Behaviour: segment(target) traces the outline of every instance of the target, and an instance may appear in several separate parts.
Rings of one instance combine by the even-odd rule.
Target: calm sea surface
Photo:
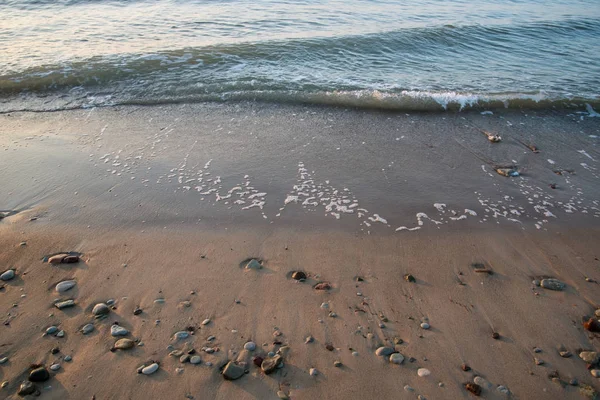
[[[484,106],[539,107],[589,103],[596,107],[600,101],[600,0],[320,0],[233,0],[229,1],[185,0],[0,0],[0,111],[21,110],[49,110],[119,104],[146,104],[193,101],[260,100],[279,102],[299,102],[402,109],[436,109]]]

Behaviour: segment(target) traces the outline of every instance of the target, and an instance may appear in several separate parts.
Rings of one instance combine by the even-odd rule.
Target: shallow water
[[[461,108],[476,104],[491,106],[549,106],[600,102],[600,3],[594,0],[508,0],[338,1],[274,1],[124,0],[6,0],[0,4],[0,111],[24,109],[49,110],[100,105],[238,99],[255,99],[282,102],[303,102],[404,109]]]

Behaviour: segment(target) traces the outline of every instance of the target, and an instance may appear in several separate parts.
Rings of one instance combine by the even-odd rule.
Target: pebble
[[[212,320],[208,318],[202,321],[202,325],[208,325],[211,321]]]
[[[579,354],[580,358],[587,363],[592,364],[598,361],[598,354],[597,352],[589,351],[584,351]]]
[[[377,356],[387,356],[391,355],[395,351],[393,348],[382,346],[377,349],[375,353],[376,353]]]
[[[566,286],[566,284],[556,279],[549,278],[551,279],[542,279],[540,283],[540,286],[546,289],[558,291],[562,291]]]
[[[68,355],[64,357],[64,361],[68,362],[72,361],[72,357]]]
[[[256,345],[255,343],[250,341],[250,342],[245,343],[244,348],[246,350],[250,351],[254,351],[256,349]]]
[[[306,344],[311,343],[315,340],[314,339],[312,336],[308,336],[307,338],[306,336],[305,342]]]
[[[590,319],[583,323],[584,328],[589,331],[591,332],[595,332],[600,333],[600,321],[594,318],[588,318]]]
[[[183,355],[183,351],[179,350],[174,350],[170,352],[169,355],[175,357],[181,357]]]
[[[314,289],[317,290],[327,290],[331,289],[331,285],[327,282],[322,282],[315,285]]]
[[[508,395],[510,392],[508,388],[502,385],[501,385],[497,387],[497,390],[502,393],[506,395]]]
[[[56,333],[58,330],[59,329],[55,326],[51,326],[47,328],[45,332],[47,335],[51,335]]]
[[[1,388],[4,388],[8,386],[9,384],[9,382],[7,381],[3,381],[0,385]]]
[[[201,363],[201,357],[197,355],[195,355],[190,358],[190,363],[196,365]]]
[[[359,356],[359,353],[357,351],[353,351],[352,354],[352,356],[357,357]]]
[[[230,361],[224,368],[222,373],[224,378],[228,380],[235,380],[241,378],[245,373],[245,369],[240,366],[234,363],[234,361]]]
[[[65,336],[65,334],[64,330],[60,330],[56,335],[56,337],[57,337],[61,338]]]
[[[307,277],[306,273],[305,273],[302,271],[294,271],[292,274],[292,278],[295,280],[300,281],[304,281]]]
[[[533,349],[534,353],[541,353],[542,351],[543,350],[537,347],[536,347]]]
[[[389,360],[391,363],[398,364],[402,364],[404,360],[404,356],[399,353],[393,353],[392,355],[391,353]]]
[[[564,358],[568,358],[572,356],[572,353],[568,351],[564,350],[559,352],[559,355]]]
[[[125,350],[133,348],[135,346],[135,342],[133,340],[125,338],[124,338],[117,340],[117,341],[114,346],[115,349]]]
[[[405,391],[409,392],[413,392],[414,390],[411,386],[407,385],[405,385],[404,388]]]
[[[470,392],[476,396],[480,396],[482,391],[482,387],[475,383],[467,383],[464,385],[466,390]]]
[[[431,373],[428,369],[424,368],[419,368],[417,371],[418,376],[421,377],[425,377],[430,375]]]
[[[309,370],[309,374],[312,376],[314,376],[318,375],[318,372],[316,368],[312,368]]]
[[[66,254],[58,254],[48,258],[48,263],[53,264],[58,264],[62,263],[64,259],[69,255]]]
[[[181,368],[179,367],[175,369],[175,372],[178,374],[180,374],[184,372],[184,368]]]
[[[539,281],[541,280],[533,280],[532,283],[534,286],[539,287],[541,282]]]
[[[115,304],[115,300],[114,299],[110,299],[106,301],[106,304],[109,306],[113,306]]]
[[[595,311],[595,316],[599,318],[600,318],[600,309],[599,309]]]
[[[51,350],[51,354],[54,354],[52,355],[59,353],[60,351],[61,350],[57,347],[53,347]]]
[[[412,275],[410,274],[405,274],[404,277],[405,281],[413,283],[416,282],[416,278]]]
[[[81,332],[85,335],[91,333],[93,330],[94,332],[94,325],[90,323],[88,323],[81,328]]]
[[[119,326],[120,325],[113,324],[111,327],[111,335],[114,337],[122,336],[126,336],[129,332],[128,330],[123,327]]]
[[[190,355],[186,354],[185,354],[181,356],[180,357],[179,359],[180,363],[184,363],[188,362],[191,358]]]
[[[141,308],[137,307],[136,307],[133,312],[134,315],[139,315],[144,311]]]
[[[320,308],[324,309],[328,309],[329,308],[329,304],[327,302],[323,302],[320,307]]]
[[[185,331],[179,331],[174,334],[173,339],[174,341],[186,339],[189,337],[189,332]]]
[[[92,314],[97,316],[104,315],[108,314],[110,311],[109,307],[104,303],[99,303],[95,305],[92,310]]]
[[[73,288],[76,284],[77,283],[73,280],[66,280],[68,281],[63,281],[58,283],[55,288],[56,292],[62,293],[67,291]]]
[[[51,370],[53,371],[57,371],[61,368],[60,364],[52,364],[50,367]]]
[[[23,397],[37,392],[37,388],[36,387],[32,382],[25,381],[23,382],[22,382],[17,393],[18,395]]]
[[[163,304],[165,303],[165,299],[163,298],[157,298],[159,299],[155,299],[154,302],[156,304]]]
[[[341,368],[343,366],[342,362],[339,361],[339,360],[335,360],[337,361],[334,361],[333,365],[335,366],[333,367]]]
[[[383,329],[387,326],[382,322],[380,322],[379,325],[380,328]]]
[[[159,365],[157,363],[153,363],[141,369],[141,373],[145,375],[149,375],[154,373],[155,372],[159,369]]]
[[[289,397],[286,393],[282,391],[278,391],[277,394],[278,398],[284,400],[290,399],[289,398]]]
[[[204,349],[205,352],[209,354],[211,354],[215,352],[215,349],[213,348],[207,347],[209,348]]]
[[[245,269],[256,269],[254,270],[262,269],[262,265],[259,261],[255,259],[252,259],[246,264]]]
[[[420,324],[420,327],[423,329],[427,330],[431,327],[430,326],[428,323],[424,322]]]
[[[592,376],[596,378],[600,378],[600,369],[592,369],[590,372]]]
[[[75,301],[72,299],[67,299],[69,300],[61,301],[55,303],[55,307],[59,309],[62,309],[71,307],[75,306]]]
[[[337,314],[336,313],[332,311],[332,312],[329,313],[329,317],[333,318],[337,317]]]
[[[270,356],[262,361],[261,366],[261,370],[267,375],[271,373],[283,362],[283,358],[279,355],[273,355],[275,356]]]
[[[0,276],[0,280],[4,281],[8,281],[12,280],[15,276],[15,270],[11,269],[9,269],[1,274]]]
[[[475,384],[479,385],[480,387],[488,389],[491,387],[491,384],[486,380],[480,376],[476,376],[473,380]]]
[[[49,372],[47,371],[45,367],[39,367],[34,369],[30,372],[28,380],[31,382],[42,382],[46,381],[51,378],[50,377]]]
[[[206,340],[210,342],[211,341],[215,340],[216,337],[212,335],[210,336],[209,336]]]
[[[534,358],[534,361],[536,365],[543,365],[544,363],[544,361],[540,359],[536,358]]]
[[[4,357],[0,358],[0,364],[4,364],[8,361],[8,357]]]

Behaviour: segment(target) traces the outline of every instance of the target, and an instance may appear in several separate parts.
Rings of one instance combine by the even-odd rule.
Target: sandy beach
[[[62,112],[0,114],[0,165],[3,171],[0,198],[0,273],[13,270],[1,283],[0,370],[0,398],[16,399],[34,368],[50,371],[31,391],[46,399],[312,399],[466,399],[478,396],[488,399],[561,399],[598,398],[598,354],[600,333],[594,332],[600,312],[600,161],[598,119],[580,109],[441,113],[406,113],[253,103],[201,104],[82,109]],[[79,262],[50,264],[47,257],[65,252],[77,256]],[[519,176],[503,177],[495,169],[510,166]],[[489,141],[483,131],[502,136],[499,144]],[[75,303],[59,310],[56,305],[70,299]],[[305,279],[293,279],[294,271],[304,272]]]

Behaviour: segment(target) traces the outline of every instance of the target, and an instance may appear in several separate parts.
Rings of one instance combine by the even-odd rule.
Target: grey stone
[[[0,276],[0,280],[4,281],[8,281],[12,280],[15,276],[15,270],[11,269],[9,269],[1,274]]]
[[[245,268],[248,269],[253,269],[257,270],[258,269],[262,269],[262,264],[258,261],[256,259],[252,259],[246,264]]]
[[[333,365],[335,366],[333,367],[341,368],[343,366],[342,362],[339,361],[339,360],[335,360],[337,361],[334,361]]]
[[[189,361],[191,357],[189,356],[191,355],[185,354],[181,356],[180,357],[179,359],[180,363],[185,363]]]
[[[474,383],[480,386],[485,389],[489,389],[491,387],[491,383],[490,383],[486,380],[483,378],[479,376],[476,376],[473,380]]]
[[[149,365],[142,368],[141,373],[145,375],[149,375],[154,373],[159,369],[159,365],[157,363],[153,363]]]
[[[61,368],[60,364],[52,364],[50,367],[51,370],[53,371],[57,371]]]
[[[113,306],[115,304],[115,300],[114,299],[110,299],[106,301],[106,304],[109,306]]]
[[[558,291],[562,291],[566,286],[566,284],[556,279],[548,278],[550,279],[545,279],[541,280],[540,286],[546,289]]]
[[[94,331],[94,325],[90,323],[88,323],[81,328],[81,332],[85,335],[86,335]]]
[[[6,364],[4,363],[8,362],[8,357],[4,357],[0,358],[0,365],[2,364]]]
[[[114,337],[122,336],[126,336],[129,332],[128,330],[118,325],[112,325],[111,328],[111,335]]]
[[[398,364],[402,364],[403,360],[404,362],[404,356],[399,353],[393,353],[392,355],[391,353],[389,360],[391,363]]]
[[[110,308],[104,303],[99,303],[95,305],[92,310],[92,314],[97,316],[101,315],[105,315],[109,313],[110,312]]]
[[[420,327],[423,329],[428,330],[430,328],[430,324],[426,322],[424,322],[420,324]]]
[[[419,368],[417,371],[418,376],[421,377],[425,377],[430,375],[431,373],[428,369],[424,368]]]
[[[200,364],[201,362],[201,357],[197,355],[195,355],[190,358],[190,363],[193,364]]]
[[[223,377],[228,380],[235,380],[241,378],[245,373],[245,369],[238,365],[233,361],[230,361],[225,367],[223,371]]]
[[[245,343],[244,348],[245,349],[249,351],[254,351],[256,349],[256,345],[255,343],[250,341],[250,342]]]
[[[309,374],[312,376],[314,376],[318,375],[318,372],[316,368],[312,368],[309,370]]]
[[[408,385],[405,385],[404,388],[405,391],[409,392],[413,392],[414,390],[415,389]]]
[[[382,346],[377,349],[375,353],[378,356],[387,356],[391,355],[395,351],[393,348]]]
[[[202,325],[207,325],[212,321],[208,318],[202,321]]]
[[[67,299],[69,300],[60,301],[56,303],[55,302],[55,307],[59,309],[63,309],[75,306],[75,301],[72,299]]]
[[[54,333],[58,332],[58,328],[55,326],[51,326],[47,328],[45,332],[46,334],[51,335],[56,334]]]
[[[189,337],[189,332],[185,331],[179,331],[174,334],[173,339],[174,341],[186,339]]]
[[[64,357],[64,361],[68,362],[72,361],[72,357],[68,355]]]
[[[510,392],[508,388],[502,385],[501,385],[497,387],[497,390],[502,393],[506,395],[510,394]]]
[[[58,283],[55,288],[56,292],[62,293],[67,291],[71,289],[75,286],[76,286],[76,281],[72,280],[66,280],[68,281],[63,281]]]

